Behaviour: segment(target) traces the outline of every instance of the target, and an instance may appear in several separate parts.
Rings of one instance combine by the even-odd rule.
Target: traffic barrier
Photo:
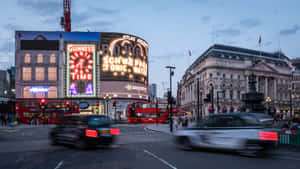
[[[279,144],[286,144],[291,145],[300,146],[300,131],[290,130],[282,130],[278,133],[279,135]]]

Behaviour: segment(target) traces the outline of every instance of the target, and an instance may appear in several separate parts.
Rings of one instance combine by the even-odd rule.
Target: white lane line
[[[58,169],[62,166],[63,162],[64,161],[60,161],[54,169]]]
[[[144,152],[155,158],[159,160],[168,166],[173,169],[178,169],[163,159],[148,151],[144,149]]]

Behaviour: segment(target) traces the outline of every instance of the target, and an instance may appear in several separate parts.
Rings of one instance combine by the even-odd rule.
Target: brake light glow
[[[274,141],[278,141],[278,133],[276,132],[259,132],[259,136],[260,140],[265,140]]]
[[[120,134],[120,130],[115,128],[111,128],[110,130],[110,134],[115,135],[119,135]]]
[[[98,137],[98,132],[95,130],[87,130],[89,129],[85,130],[85,135],[88,137]]]

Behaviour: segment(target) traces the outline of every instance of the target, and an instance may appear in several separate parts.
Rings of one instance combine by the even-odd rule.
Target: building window
[[[37,63],[43,63],[43,55],[42,54],[38,54],[37,57]]]
[[[233,79],[233,75],[231,73],[230,78]]]
[[[240,79],[240,75],[238,75],[238,79]]]
[[[49,87],[48,96],[48,98],[57,98],[57,87],[53,86],[51,87]]]
[[[217,76],[220,76],[220,74],[221,73],[217,72]]]
[[[227,75],[223,74],[223,78],[226,78],[226,76]]]
[[[51,54],[50,57],[50,63],[56,63],[56,58],[55,54]]]
[[[36,67],[35,70],[35,80],[39,81],[43,81],[44,79],[44,75],[45,71],[44,73],[44,67]]]
[[[237,98],[239,101],[241,97],[240,96],[240,91],[237,91]]]
[[[31,62],[31,58],[30,54],[25,54],[24,61],[24,63],[30,63]]]
[[[22,72],[22,76],[24,81],[28,81],[31,80],[31,67],[23,67]]]
[[[49,67],[48,70],[48,80],[51,81],[56,81],[57,79],[57,71],[56,67]]]
[[[23,88],[23,98],[33,98],[33,94],[29,91],[30,87],[28,86],[27,86]]]
[[[213,74],[211,73],[209,75],[211,79],[213,76]]]
[[[46,94],[44,93],[35,93],[35,98],[45,98],[46,96]]]

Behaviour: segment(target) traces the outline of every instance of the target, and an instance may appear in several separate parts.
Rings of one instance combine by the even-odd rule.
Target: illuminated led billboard
[[[96,46],[94,45],[88,44],[68,44],[67,47],[67,96],[70,97],[95,97],[96,95],[96,83],[95,56]]]
[[[141,83],[148,86],[148,46],[147,42],[140,38],[135,36],[125,34],[113,33],[100,33],[100,52],[99,52],[101,63],[101,73],[100,77],[101,81],[128,81],[137,83]]]

